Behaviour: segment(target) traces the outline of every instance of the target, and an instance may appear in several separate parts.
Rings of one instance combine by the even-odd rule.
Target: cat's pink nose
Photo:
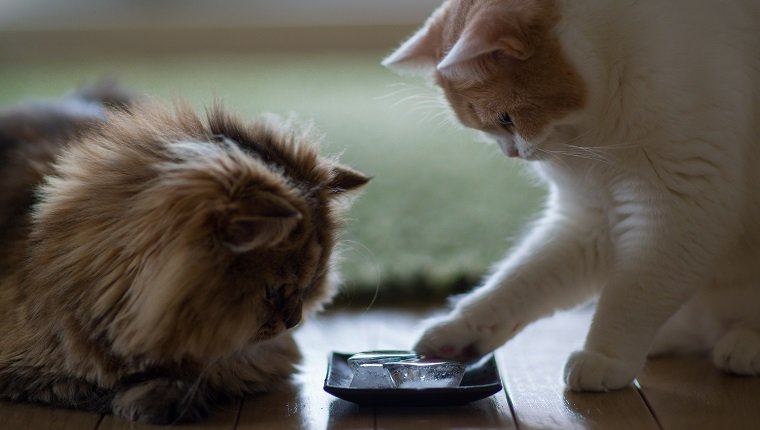
[[[498,140],[498,145],[504,154],[505,155],[511,158],[519,157],[519,152],[516,145],[515,145],[514,141],[503,138]]]

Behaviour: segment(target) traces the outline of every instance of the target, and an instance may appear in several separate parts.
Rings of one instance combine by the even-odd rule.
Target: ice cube
[[[383,368],[383,363],[362,363],[353,368],[353,377],[350,384],[350,388],[370,388],[374,389],[387,388],[394,388],[394,385],[387,370]]]
[[[358,367],[359,365],[369,363],[381,363],[398,361],[421,358],[420,355],[412,351],[380,350],[376,351],[371,351],[361,352],[353,355],[348,358],[348,362],[354,372]]]
[[[413,388],[417,389],[428,388],[439,388],[458,387],[463,377],[465,366],[459,362],[442,360],[426,359],[414,359],[405,361],[384,363],[383,366],[387,370],[393,385],[397,388]]]
[[[380,351],[368,351],[355,354],[348,358],[348,362],[353,372],[353,378],[350,385],[351,388],[395,388],[388,373],[383,367],[383,363],[400,361],[408,359],[415,359],[421,356],[411,351],[399,351],[384,350]]]

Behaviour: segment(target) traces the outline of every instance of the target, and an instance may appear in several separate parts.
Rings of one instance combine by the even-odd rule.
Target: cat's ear
[[[302,218],[302,214],[290,203],[283,198],[269,192],[261,192],[235,203],[221,215],[218,224],[218,231],[219,239],[232,251],[238,253],[248,252],[255,249],[271,247],[279,243],[288,236]]]
[[[499,52],[518,60],[526,60],[534,54],[528,33],[524,29],[526,23],[530,18],[525,12],[517,10],[511,10],[501,7],[497,9],[491,8],[485,9],[469,20],[460,37],[437,66],[437,70],[445,76],[456,75],[456,68],[487,54]]]
[[[448,1],[432,15],[421,29],[405,42],[394,52],[383,60],[382,65],[400,74],[422,76],[426,77],[432,75],[435,71],[441,49],[444,22]]]
[[[333,194],[342,194],[346,192],[355,190],[361,187],[370,181],[372,178],[356,170],[340,164],[336,164],[332,169],[332,176],[327,186]]]

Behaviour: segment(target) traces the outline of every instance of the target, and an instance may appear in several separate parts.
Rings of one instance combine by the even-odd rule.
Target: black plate
[[[384,388],[380,389],[354,388],[350,387],[352,372],[346,359],[354,354],[333,352],[328,359],[328,366],[324,387],[325,391],[339,398],[364,406],[447,406],[464,405],[473,401],[488,397],[500,391],[502,387],[496,362],[492,354],[466,367],[464,376],[459,386],[451,388],[427,388],[423,389],[407,388]]]

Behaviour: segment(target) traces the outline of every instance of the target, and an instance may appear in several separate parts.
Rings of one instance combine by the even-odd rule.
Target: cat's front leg
[[[629,272],[627,276],[615,277],[601,295],[590,331],[583,350],[574,352],[569,358],[565,367],[564,375],[567,386],[574,391],[607,391],[623,388],[631,384],[643,367],[649,350],[658,331],[669,317],[687,300],[694,290],[697,280],[678,282],[678,284],[664,285],[655,280],[643,278],[638,279],[635,273]],[[634,278],[624,280],[624,277]]]
[[[607,234],[598,218],[598,212],[565,206],[549,209],[543,218],[508,258],[499,267],[483,286],[463,298],[448,315],[429,321],[429,326],[414,347],[417,351],[445,358],[469,358],[489,352],[502,345],[526,325],[558,309],[574,306],[593,294],[606,264]]]
[[[199,421],[208,415],[209,407],[201,386],[185,381],[168,378],[156,378],[124,387],[117,392],[112,401],[112,410],[114,414],[136,422],[152,424],[172,424]]]
[[[720,238],[723,234],[718,226],[706,230],[705,226],[720,222],[719,214],[708,214],[703,205],[698,207],[677,201],[656,201],[642,199],[641,206],[630,204],[625,207],[631,210],[620,224],[612,230],[616,260],[607,285],[603,289],[584,349],[571,355],[565,367],[565,379],[569,388],[576,391],[604,391],[622,388],[629,385],[643,367],[648,352],[658,332],[669,318],[704,284],[710,273],[720,247]]]

